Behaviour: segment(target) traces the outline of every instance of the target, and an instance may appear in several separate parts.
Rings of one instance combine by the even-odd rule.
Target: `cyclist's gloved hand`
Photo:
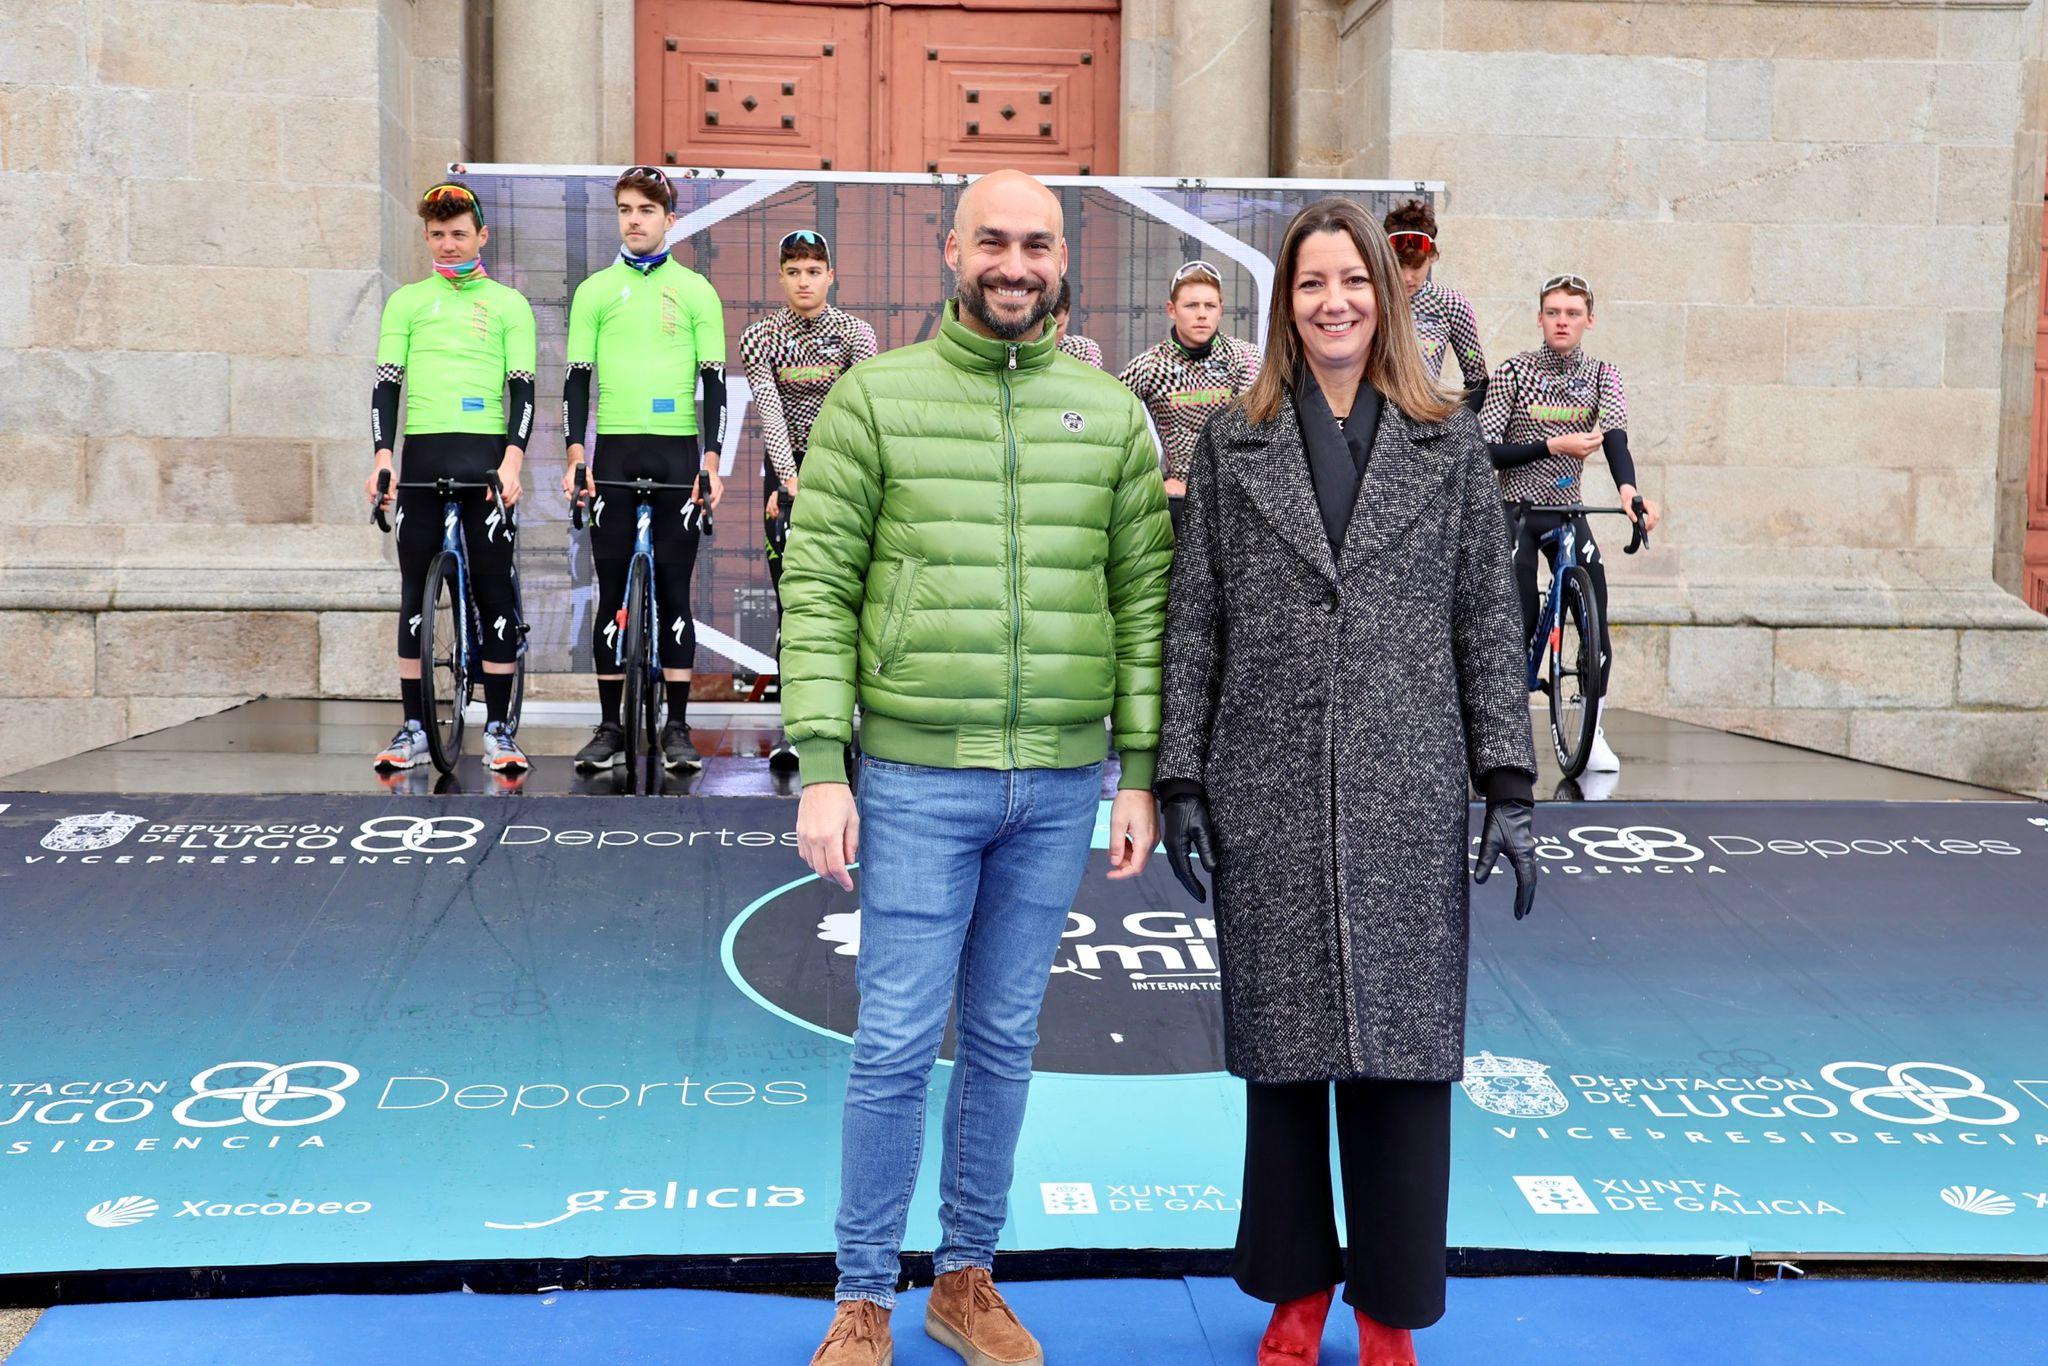
[[[1526,798],[1489,796],[1486,805],[1479,852],[1473,875],[1475,883],[1484,884],[1492,874],[1502,854],[1506,854],[1516,877],[1514,916],[1519,921],[1532,910],[1538,878],[1538,867],[1533,830],[1534,801]]]
[[[1207,902],[1207,890],[1195,873],[1191,855],[1198,859],[1203,870],[1213,878],[1215,869],[1214,842],[1205,798],[1199,795],[1174,795],[1165,800],[1162,809],[1163,840],[1169,866],[1178,880],[1198,902]]]

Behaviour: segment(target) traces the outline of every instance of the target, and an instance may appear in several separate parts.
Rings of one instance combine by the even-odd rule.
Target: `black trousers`
[[[1558,529],[1566,518],[1558,513],[1529,512],[1511,520],[1514,548],[1513,566],[1525,633],[1525,647],[1533,635],[1541,609],[1537,581],[1537,559],[1540,552],[1555,571],[1556,543],[1539,544],[1542,537]],[[1600,551],[1585,518],[1580,517],[1576,528],[1579,561],[1590,577],[1599,618],[1600,691],[1605,696],[1612,660],[1607,581]]]
[[[1248,1295],[1277,1305],[1345,1282],[1344,1301],[1388,1326],[1419,1329],[1436,1322],[1444,1314],[1451,1082],[1359,1081],[1247,1085],[1246,1176],[1232,1276]],[[1349,1250],[1341,1248],[1336,1230],[1329,1153],[1329,1121],[1333,1086]]]

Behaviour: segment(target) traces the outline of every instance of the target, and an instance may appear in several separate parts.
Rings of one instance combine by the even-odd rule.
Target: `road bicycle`
[[[678,492],[691,494],[696,524],[707,539],[713,534],[703,475],[685,485],[642,478],[623,480],[596,479],[586,486],[582,464],[574,466],[571,487],[578,491],[571,502],[572,526],[583,531],[587,488],[624,490],[635,502],[635,537],[623,602],[605,634],[617,669],[625,676],[622,703],[623,757],[631,765],[646,750],[659,745],[665,694],[658,649],[652,637],[660,621],[655,584],[655,552],[652,533],[656,494]]]
[[[502,518],[506,536],[516,539],[516,514],[505,506],[500,479],[494,470],[479,482],[445,478],[397,483],[397,490],[431,490],[443,499],[443,544],[428,565],[421,605],[418,631],[422,669],[422,720],[433,764],[443,775],[452,773],[461,752],[466,709],[481,687],[481,624],[472,591],[462,521],[463,495],[479,490],[489,491],[493,503],[490,519]],[[515,556],[511,574],[517,641],[511,698],[504,724],[506,735],[517,734],[523,702],[528,627],[524,619]],[[392,531],[384,510],[384,496],[391,488],[390,470],[378,474],[378,496],[372,507],[372,521],[384,532]]]
[[[1579,546],[1590,534],[1583,518],[1598,514],[1633,516],[1631,539],[1624,552],[1633,555],[1649,544],[1644,500],[1638,495],[1629,509],[1572,504],[1541,504],[1522,499],[1507,503],[1511,520],[1517,523],[1531,513],[1559,514],[1563,519],[1557,528],[1541,536],[1538,547],[1555,547],[1551,578],[1527,652],[1527,689],[1547,693],[1552,743],[1565,779],[1575,779],[1585,770],[1599,718],[1599,704],[1604,690],[1600,655],[1601,623],[1591,577],[1580,558]]]

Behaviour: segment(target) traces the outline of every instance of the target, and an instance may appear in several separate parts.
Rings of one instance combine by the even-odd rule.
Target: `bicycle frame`
[[[1526,687],[1533,692],[1539,684],[1544,654],[1555,645],[1551,638],[1557,622],[1563,583],[1570,569],[1579,565],[1576,518],[1568,518],[1555,530],[1539,538],[1539,546],[1556,543],[1555,562],[1526,660]]]

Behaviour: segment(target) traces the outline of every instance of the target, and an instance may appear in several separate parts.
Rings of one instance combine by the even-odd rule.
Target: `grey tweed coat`
[[[1214,879],[1228,1069],[1259,1083],[1367,1078],[1448,1081],[1462,1076],[1468,941],[1468,773],[1534,766],[1518,611],[1500,493],[1474,418],[1462,407],[1441,424],[1417,422],[1386,401],[1341,554],[1334,556],[1318,510],[1294,405],[1259,425],[1234,405],[1209,422],[1193,454],[1169,597],[1160,780],[1198,780],[1206,789],[1219,864]]]

